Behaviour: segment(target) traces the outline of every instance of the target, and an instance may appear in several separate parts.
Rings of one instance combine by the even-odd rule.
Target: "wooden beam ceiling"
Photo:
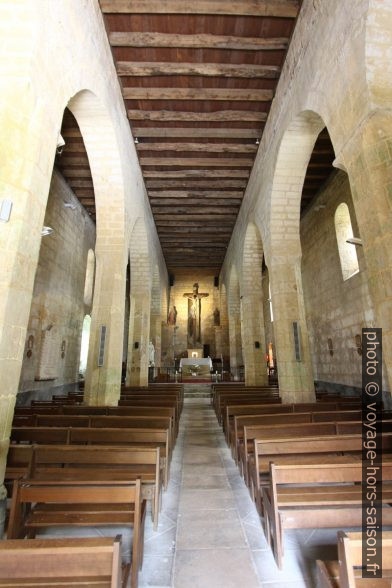
[[[298,14],[299,6],[298,0],[237,0],[234,2],[230,0],[167,0],[163,3],[162,0],[100,0],[101,9],[105,13],[154,14],[190,14],[225,15],[267,17],[295,18]]]
[[[128,117],[163,251],[170,272],[177,267],[209,267],[219,272],[236,220],[261,138],[299,9],[299,0],[135,0],[100,0]],[[91,198],[92,184],[86,173],[86,158],[75,138],[75,142],[65,155],[70,181]],[[316,163],[322,165],[324,145],[320,145]],[[324,169],[319,166],[311,169],[312,175],[324,175]]]

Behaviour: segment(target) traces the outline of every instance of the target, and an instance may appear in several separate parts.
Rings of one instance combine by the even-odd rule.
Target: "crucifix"
[[[195,283],[193,286],[193,293],[185,293],[183,296],[188,298],[188,343],[191,345],[196,346],[197,343],[201,343],[201,302],[202,298],[208,297],[209,293],[199,293],[199,284]]]

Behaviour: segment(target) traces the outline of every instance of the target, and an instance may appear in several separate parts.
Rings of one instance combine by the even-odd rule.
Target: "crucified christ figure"
[[[195,346],[197,343],[201,343],[201,302],[202,298],[208,297],[209,293],[199,293],[199,284],[195,283],[193,286],[193,293],[185,293],[184,296],[188,298],[188,344]]]

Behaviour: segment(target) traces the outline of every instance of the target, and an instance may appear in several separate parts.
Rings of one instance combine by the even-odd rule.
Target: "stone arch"
[[[241,324],[246,385],[268,385],[268,379],[265,356],[266,355],[263,304],[262,273],[263,257],[263,247],[260,232],[255,222],[250,222],[247,228],[243,245],[242,266],[242,320]]]
[[[150,252],[147,226],[144,217],[138,217],[133,227],[130,240],[130,258],[131,274],[130,297],[130,317],[128,347],[128,357],[126,381],[127,385],[148,385],[149,354],[148,349],[150,337],[150,323],[152,276],[150,260]]]
[[[83,89],[75,94],[66,105],[77,121],[86,149],[93,181],[96,211],[96,245],[95,250],[96,260],[94,305],[92,310],[91,339],[86,375],[85,396],[88,403],[92,404],[105,403],[109,404],[117,402],[120,393],[124,321],[124,303],[126,280],[125,200],[125,185],[118,143],[110,115],[96,95],[89,90]],[[105,340],[104,363],[102,367],[98,367],[95,359],[98,355],[100,340],[100,324],[107,327]],[[113,231],[117,237],[113,241]]]
[[[279,385],[283,400],[287,402],[297,402],[314,400],[314,383],[304,305],[301,270],[300,211],[303,186],[308,166],[318,135],[326,125],[322,117],[314,111],[306,110],[296,116],[284,133],[280,144],[276,161],[270,197],[270,234],[268,263],[271,293],[274,304],[274,331],[278,369]],[[299,360],[294,353],[294,323],[299,326],[301,354]]]
[[[234,264],[231,269],[229,277],[228,294],[227,298],[228,302],[229,334],[230,358],[230,370],[235,380],[240,379],[240,368],[243,364],[241,330],[241,305],[240,286],[238,273]]]

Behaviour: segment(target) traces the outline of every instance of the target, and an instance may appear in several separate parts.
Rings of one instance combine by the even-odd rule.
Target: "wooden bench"
[[[244,438],[245,434],[248,436],[254,431],[250,427],[255,427],[289,425],[322,422],[334,422],[343,421],[348,422],[355,421],[359,421],[361,417],[361,411],[354,411],[312,412],[294,412],[248,416],[243,416],[235,417],[233,430],[231,434],[231,441],[230,445],[235,462],[239,463],[240,455],[243,450]],[[245,427],[247,432],[245,433]]]
[[[362,578],[362,548],[363,542],[362,533],[346,533],[340,530],[338,533],[338,561],[333,561],[325,562],[317,560],[318,578],[319,588],[390,588],[392,584],[392,532],[382,531],[382,578],[378,579],[366,578]]]
[[[88,415],[55,415],[36,415],[35,423],[26,425],[32,427],[79,428],[83,427],[90,428],[106,428],[149,429],[168,429],[169,447],[169,461],[175,441],[170,417],[154,417],[140,416],[134,417],[124,416]],[[14,422],[14,429],[18,429],[18,425],[25,427],[25,421],[24,417],[15,417]]]
[[[120,588],[126,585],[127,576],[122,574],[121,568],[120,545],[121,539],[118,535],[116,538],[87,538],[32,540],[12,540],[0,541],[0,587],[7,587],[20,588],[28,586],[34,588],[65,586],[79,587],[94,586],[105,588]]]
[[[261,515],[263,511],[262,504],[262,488],[268,484],[269,464],[273,462],[278,465],[285,464],[304,464],[317,461],[324,463],[332,458],[335,462],[342,458],[361,459],[362,453],[362,434],[349,434],[347,435],[336,435],[286,439],[254,440],[254,452],[248,463],[251,494]],[[382,441],[384,454],[392,452],[392,433],[385,433],[382,437]]]
[[[253,454],[254,448],[254,440],[303,437],[310,437],[330,435],[336,435],[357,434],[362,432],[362,421],[336,421],[338,422],[316,423],[299,423],[291,425],[284,424],[278,425],[244,427],[244,441],[240,449],[240,459],[245,481],[249,484],[248,471],[248,466],[249,456]],[[392,421],[384,421],[383,425],[385,432],[391,431],[392,427]]]
[[[161,447],[160,453],[162,465],[164,472],[163,477],[165,490],[167,486],[169,478],[170,454],[170,446],[169,431],[166,429],[155,429],[97,428],[45,427],[20,427],[11,429],[11,444],[27,444],[31,445],[36,444],[48,444],[107,445],[128,446]]]
[[[67,482],[46,482],[27,480],[16,480],[14,484],[7,535],[9,539],[34,538],[37,533],[54,529],[67,536],[67,530],[84,529],[86,536],[93,534],[93,528],[108,534],[115,528],[121,527],[133,530],[132,546],[129,551],[122,553],[125,563],[131,562],[131,586],[137,588],[138,571],[142,564],[143,554],[143,537],[145,514],[145,502],[141,498],[141,484],[139,479],[134,482],[85,482],[81,483]]]
[[[243,437],[243,427],[259,423],[262,424],[262,418],[269,418],[265,415],[294,414],[314,414],[313,421],[318,422],[330,420],[340,420],[338,419],[333,419],[333,414],[347,414],[351,417],[346,420],[350,420],[354,414],[358,415],[357,420],[361,420],[362,411],[359,409],[353,409],[351,406],[342,408],[334,404],[331,406],[316,403],[309,405],[308,403],[296,404],[284,404],[277,406],[262,405],[248,410],[245,406],[237,407],[226,407],[227,412],[226,419],[228,423],[227,430],[227,441],[232,450],[234,457],[237,453],[237,449],[238,440]],[[291,417],[294,419],[299,417]]]
[[[283,538],[285,529],[311,528],[358,527],[362,526],[362,462],[340,464],[336,463],[324,464],[277,465],[270,462],[270,475],[268,487],[263,488],[264,521],[266,537],[273,550],[278,567],[282,569],[283,559]],[[383,485],[382,503],[388,508],[383,508],[383,524],[392,525],[392,509],[388,507],[392,500],[392,462],[384,462],[382,467]]]
[[[163,477],[163,470],[160,458],[160,447],[123,447],[96,445],[92,446],[80,445],[35,445],[31,454],[31,458],[25,473],[29,479],[40,480],[92,481],[107,480],[133,481],[140,478],[142,486],[142,498],[151,502],[153,523],[156,531],[158,524],[159,508]]]

